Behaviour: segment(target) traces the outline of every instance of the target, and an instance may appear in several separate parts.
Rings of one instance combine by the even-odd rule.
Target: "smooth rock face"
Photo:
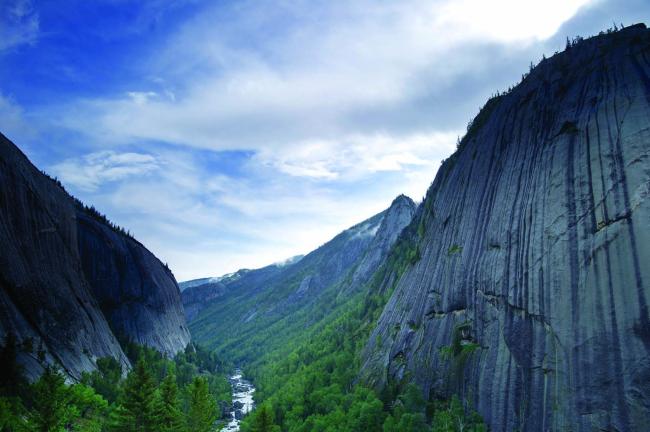
[[[189,331],[187,327],[178,286],[172,273],[149,251],[141,244],[133,239],[117,233],[108,226],[80,212],[77,217],[79,251],[85,276],[93,290],[94,295],[115,334],[142,345],[153,347],[170,357],[186,347],[190,340]]]
[[[185,347],[190,340],[183,313],[179,290],[173,276],[150,252],[135,240],[117,232],[105,223],[91,216],[53,180],[39,172],[16,146],[0,134],[0,336],[3,340],[8,332],[12,332],[24,347],[19,356],[29,378],[37,377],[42,370],[39,357],[44,358],[46,363],[59,365],[73,379],[79,378],[82,371],[94,370],[96,358],[110,356],[117,358],[126,367],[130,366],[115,335],[151,346],[168,355],[174,354]]]
[[[413,238],[421,253],[421,259],[404,272],[366,347],[362,374],[367,381],[379,387],[391,380],[416,382],[430,398],[458,392],[478,410],[493,431],[592,431],[597,430],[650,431],[650,229],[650,31],[637,25],[618,32],[589,39],[543,62],[509,94],[491,100],[477,117],[457,153],[443,164],[413,222],[423,227]],[[440,349],[451,345],[455,335],[466,349],[461,355],[443,355]],[[453,331],[464,323],[465,331]]]

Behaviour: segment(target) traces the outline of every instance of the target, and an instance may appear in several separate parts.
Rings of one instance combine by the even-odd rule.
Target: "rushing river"
[[[232,389],[232,402],[233,400],[230,422],[220,431],[225,432],[239,431],[240,427],[240,421],[243,417],[246,414],[252,410],[254,405],[253,396],[255,389],[253,385],[242,377],[242,373],[240,369],[236,369],[229,379]]]

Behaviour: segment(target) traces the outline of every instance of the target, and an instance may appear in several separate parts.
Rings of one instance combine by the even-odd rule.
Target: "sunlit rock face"
[[[419,248],[421,258],[404,272],[366,347],[362,374],[366,381],[380,387],[388,381],[414,381],[432,398],[458,392],[476,408],[494,431],[588,431],[597,430],[650,431],[650,216],[650,32],[640,25],[586,40],[541,63],[513,91],[489,101],[470,128],[457,153],[443,163],[413,223],[421,228],[412,235],[413,246]]]
[[[24,364],[27,375],[32,378],[40,374],[42,362],[58,365],[70,378],[77,379],[83,371],[92,370],[98,357],[113,356],[125,366],[130,366],[116,337],[148,345],[170,355],[184,348],[190,340],[183,313],[179,290],[172,273],[142,245],[86,211],[54,181],[38,171],[15,145],[0,134],[0,336],[3,340],[10,331],[15,335],[20,346],[19,360]]]

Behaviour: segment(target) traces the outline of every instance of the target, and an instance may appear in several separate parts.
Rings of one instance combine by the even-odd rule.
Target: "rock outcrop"
[[[362,376],[378,388],[390,382],[416,382],[430,399],[458,392],[478,410],[493,431],[646,431],[650,429],[650,221],[650,32],[642,24],[578,42],[563,52],[543,61],[513,90],[490,100],[472,123],[457,152],[442,165],[409,230],[411,246],[420,258],[400,273],[393,293],[365,350]]]
[[[95,211],[87,208],[64,191],[59,183],[38,171],[15,145],[0,134],[0,336],[3,340],[9,333],[14,334],[21,347],[19,357],[29,377],[39,376],[43,364],[57,364],[72,379],[79,379],[81,372],[94,369],[97,357],[113,356],[125,366],[130,366],[117,339],[128,340],[153,347],[170,356],[185,347],[190,339],[184,316],[178,287],[171,272],[141,244],[109,223]]]

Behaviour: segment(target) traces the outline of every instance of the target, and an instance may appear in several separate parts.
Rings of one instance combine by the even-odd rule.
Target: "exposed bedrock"
[[[184,348],[191,339],[186,326],[178,288],[171,272],[142,245],[84,208],[62,189],[58,183],[39,172],[15,145],[0,134],[0,339],[4,340],[9,332],[15,335],[20,347],[19,360],[24,364],[27,375],[32,378],[39,375],[43,364],[57,364],[70,378],[79,378],[83,371],[93,370],[97,357],[113,356],[125,366],[129,364],[116,337],[148,345],[170,355]]]
[[[650,206],[650,30],[637,26],[586,40],[545,61],[509,93],[490,100],[472,124],[457,153],[447,160],[441,167],[413,223],[422,226],[414,239],[422,258],[403,273],[365,350],[363,373],[365,380],[380,387],[390,380],[417,382],[430,397],[458,392],[476,408],[494,431],[591,431],[595,430],[650,431]]]

